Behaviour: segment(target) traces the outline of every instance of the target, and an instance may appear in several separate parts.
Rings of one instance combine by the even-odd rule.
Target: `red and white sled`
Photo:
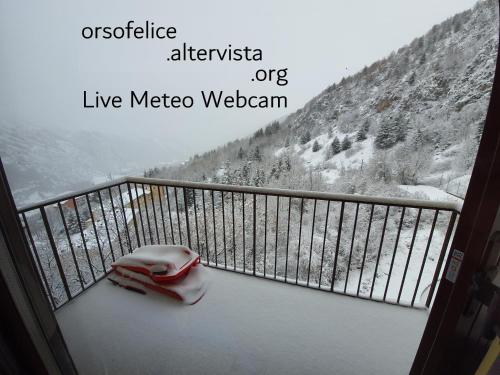
[[[170,283],[187,275],[191,267],[200,262],[200,256],[185,246],[165,245],[149,245],[138,248],[131,253],[119,259],[112,264],[112,267],[115,271],[119,267],[147,276],[156,283],[163,284]]]
[[[116,267],[114,271],[108,278],[111,282],[127,289],[130,289],[145,294],[148,289],[174,298],[187,304],[194,304],[200,300],[206,292],[208,283],[208,277],[206,268],[201,264],[196,264],[190,268],[188,275],[169,284],[158,284],[154,282],[147,276],[143,274],[134,272],[121,267]]]
[[[151,245],[140,247],[111,264],[114,272],[107,278],[113,283],[128,289],[145,294],[148,289],[174,298],[188,304],[194,304],[202,298],[206,291],[208,282],[207,271],[200,261],[200,256],[184,246],[164,245]]]

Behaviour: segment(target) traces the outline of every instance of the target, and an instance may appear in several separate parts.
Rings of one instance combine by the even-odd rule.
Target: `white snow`
[[[462,203],[463,200],[452,195],[440,189],[433,186],[423,185],[398,185],[399,188],[409,193],[416,195],[416,198],[425,199],[435,201],[449,201],[458,203]]]
[[[190,307],[155,294],[141,295],[114,286],[105,279],[56,312],[56,316],[80,374],[164,374],[168,373],[189,374],[354,374],[403,374],[408,373],[427,319],[426,311],[395,306],[317,291],[213,269],[213,282],[209,291],[199,303]]]
[[[326,168],[321,172],[330,184],[339,176],[340,169],[359,168],[367,164],[372,157],[374,152],[373,138],[369,138],[361,142],[354,142],[355,137],[355,133],[349,134],[348,135],[353,143],[351,149],[338,153],[327,160],[327,153],[332,141],[326,134],[320,135],[306,145],[310,145],[300,156],[304,161],[305,165],[309,165],[313,167],[319,167],[325,164]],[[312,152],[312,145],[315,140],[323,147],[317,152]],[[333,137],[337,136],[341,142],[346,135],[341,133],[334,129],[333,133]],[[333,168],[328,168],[327,165],[333,166]]]
[[[144,191],[143,189],[139,188],[133,189],[135,188],[131,188],[130,191],[133,200],[135,201],[138,197],[142,197],[144,194],[148,194],[149,192],[148,190]],[[131,202],[130,201],[129,191],[126,191],[122,193],[123,204],[126,205],[127,205]]]
[[[135,267],[150,268],[149,265],[166,265],[169,270],[178,270],[184,265],[198,256],[198,255],[185,246],[163,245],[148,245],[137,248],[133,252],[133,253],[125,255],[113,263],[114,266],[128,267],[132,266]]]

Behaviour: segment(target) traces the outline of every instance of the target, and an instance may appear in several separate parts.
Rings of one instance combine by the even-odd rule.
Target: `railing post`
[[[339,249],[340,249],[341,239],[343,220],[344,216],[345,202],[341,202],[341,207],[338,225],[336,242],[334,258],[334,263],[332,273],[332,278],[331,282],[330,291],[334,292],[334,286],[336,275],[337,266]],[[325,229],[326,231],[326,226]]]
[[[131,183],[127,182],[127,186],[129,197],[130,203],[130,207],[132,212],[134,227],[135,230],[137,243],[138,247],[140,247],[141,246],[137,221],[135,213],[135,209],[134,207],[132,194],[130,184]]]
[[[430,307],[433,295],[437,284],[437,280],[439,276],[440,271],[448,246],[454,227],[457,216],[457,212],[454,211],[451,216],[447,230],[444,240],[440,255],[435,271],[431,285],[426,303],[426,308]]]
[[[185,213],[186,225],[187,233],[188,245],[190,249],[191,247],[191,237],[189,220],[188,207],[188,203],[187,199],[186,190],[187,189],[183,188],[184,205]]]
[[[256,273],[256,196],[257,195],[253,194],[253,275],[257,274]]]
[[[46,233],[48,237],[52,252],[54,256],[56,263],[68,300],[72,299],[68,284],[67,283],[66,276],[63,269],[54,239],[52,233],[45,209],[44,207],[40,207],[41,216],[45,227]],[[53,291],[48,291],[51,293]]]
[[[126,217],[122,191],[120,185],[118,185],[118,189],[120,197],[120,201],[122,214],[124,222],[124,225],[126,232],[128,243],[129,249],[129,253],[132,252],[132,245],[129,231],[128,222],[127,218]]]

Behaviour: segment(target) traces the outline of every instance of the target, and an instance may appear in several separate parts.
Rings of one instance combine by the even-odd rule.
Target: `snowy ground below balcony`
[[[80,374],[307,374],[406,374],[409,370],[427,319],[426,311],[395,306],[317,291],[210,268],[211,284],[207,294],[197,305],[187,306],[157,294],[141,295],[113,286],[107,280],[103,280],[59,310],[56,315]]]

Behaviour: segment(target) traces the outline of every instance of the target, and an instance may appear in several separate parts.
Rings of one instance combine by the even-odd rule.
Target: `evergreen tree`
[[[241,185],[249,185],[250,179],[249,181],[250,173],[250,168],[248,164],[244,164],[241,171],[240,182]]]
[[[265,175],[264,171],[260,168],[258,168],[253,178],[253,185],[259,187],[264,186],[265,184]]]
[[[412,72],[410,76],[407,81],[409,85],[413,85],[415,82],[416,76],[415,72]]]
[[[343,151],[345,151],[351,148],[352,144],[348,136],[345,136],[345,137],[342,142],[342,144],[341,146]]]
[[[279,122],[277,121],[275,121],[273,122],[265,128],[264,133],[267,136],[277,133],[280,127]]]
[[[321,148],[321,147],[317,141],[315,141],[313,145],[312,150],[314,152],[318,152]]]
[[[245,153],[242,147],[240,147],[238,151],[237,158],[241,160],[242,159],[245,157]]]
[[[261,154],[260,149],[257,145],[254,150],[252,155],[251,160],[259,162],[263,161],[262,160],[262,156]]]
[[[390,148],[396,144],[398,136],[397,128],[393,121],[384,121],[381,125],[379,129],[375,140],[375,144],[377,148],[382,149],[386,149]]]
[[[301,136],[300,141],[301,144],[305,144],[309,142],[311,139],[311,135],[309,130],[308,130]]]
[[[426,54],[424,53],[420,56],[419,60],[419,64],[422,65],[426,62]]]
[[[397,142],[403,142],[406,140],[407,132],[407,126],[405,121],[400,119],[397,122],[397,136],[396,138]]]
[[[360,128],[357,133],[356,137],[356,141],[362,141],[366,139],[367,139],[367,134],[369,130],[370,124],[368,120],[364,122],[364,123]]]
[[[264,131],[261,127],[261,129],[259,129],[254,133],[253,138],[255,138],[256,139],[264,136]]]
[[[288,154],[286,154],[283,159],[283,166],[285,171],[290,171],[292,167],[291,166],[291,162],[290,158]]]
[[[425,144],[425,137],[421,129],[417,129],[415,133],[412,136],[410,140],[412,147],[414,150],[418,150],[422,148]]]
[[[342,150],[340,142],[341,141],[337,138],[339,137],[335,137],[331,144],[331,149],[332,155],[335,155],[341,152]]]
[[[328,127],[328,137],[330,140],[333,136],[333,131],[332,127]]]
[[[356,141],[359,142],[367,139],[367,135],[366,134],[363,130],[363,128],[360,128],[357,133],[356,136]]]

